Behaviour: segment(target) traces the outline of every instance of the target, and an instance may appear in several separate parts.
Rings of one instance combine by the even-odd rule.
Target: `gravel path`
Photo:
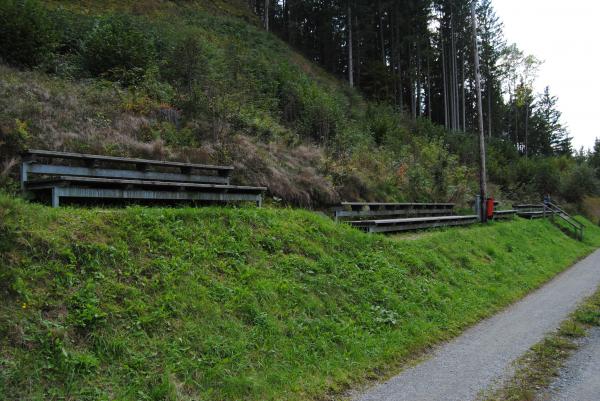
[[[561,370],[559,378],[551,385],[549,394],[542,399],[554,401],[596,401],[600,399],[600,328],[594,328],[589,331],[587,336],[581,341],[581,347],[576,352],[568,361],[565,367]]]
[[[502,379],[510,376],[514,372],[510,365],[531,347],[560,325],[584,298],[591,296],[600,284],[600,251],[597,251],[522,300],[495,316],[482,322],[468,330],[458,338],[432,352],[428,359],[409,369],[385,383],[354,397],[354,401],[470,401],[476,399],[479,394]]]

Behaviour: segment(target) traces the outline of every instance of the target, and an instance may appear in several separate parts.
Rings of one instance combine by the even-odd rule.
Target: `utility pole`
[[[487,188],[486,157],[484,125],[481,87],[480,66],[478,43],[476,8],[476,0],[472,0],[471,7],[471,12],[473,32],[474,60],[476,84],[477,100],[478,113],[479,131],[480,168],[480,200],[482,203],[479,208],[481,212],[481,222],[487,222]]]

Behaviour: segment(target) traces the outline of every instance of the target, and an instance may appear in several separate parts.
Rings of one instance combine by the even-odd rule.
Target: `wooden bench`
[[[349,218],[356,219],[379,217],[423,217],[445,215],[449,215],[453,214],[454,204],[450,203],[376,203],[354,202],[343,202],[341,205],[334,208],[335,220],[341,220]]]
[[[495,210],[494,213],[493,219],[495,220],[512,219],[517,214],[517,210]]]
[[[547,209],[547,207],[543,204],[517,204],[512,207],[517,211],[517,215],[520,217],[530,219],[534,219],[550,217],[553,213]]]
[[[385,232],[399,232],[439,227],[472,224],[478,221],[477,216],[454,216],[454,209],[455,205],[451,203],[376,203],[354,202],[345,202],[333,209],[336,221],[343,221],[357,228],[370,233]]]
[[[187,201],[220,202],[249,201],[261,206],[263,193],[268,189],[263,187],[240,186],[230,185],[230,176],[233,171],[233,167],[129,158],[38,150],[29,150],[23,154],[20,177],[22,189],[39,198],[50,198],[53,207],[58,207],[62,198],[81,199],[112,199],[144,201]],[[62,163],[52,163],[58,159]]]
[[[396,219],[380,220],[362,220],[349,222],[355,227],[370,233],[399,232],[434,228],[476,224],[479,220],[478,216],[472,215],[468,216],[443,216],[412,218]]]

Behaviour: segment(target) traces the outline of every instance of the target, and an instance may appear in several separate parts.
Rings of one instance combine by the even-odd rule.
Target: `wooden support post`
[[[26,183],[28,179],[29,163],[30,162],[24,161],[23,161],[21,165],[20,172],[20,179],[21,187],[22,191],[25,191],[26,187]]]
[[[60,205],[60,200],[59,189],[55,187],[51,190],[52,203],[52,207],[54,208],[58,208]]]

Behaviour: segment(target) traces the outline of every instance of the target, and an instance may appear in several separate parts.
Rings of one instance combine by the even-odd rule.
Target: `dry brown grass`
[[[340,199],[332,180],[327,177],[325,171],[326,156],[322,148],[313,145],[289,146],[282,142],[264,143],[244,134],[229,131],[219,138],[203,135],[199,147],[168,147],[162,139],[147,139],[143,133],[162,118],[161,110],[152,110],[144,114],[134,113],[123,107],[124,91],[117,86],[68,82],[51,78],[35,72],[22,72],[0,65],[0,125],[13,129],[17,120],[25,122],[27,129],[26,147],[136,157],[144,157],[206,163],[230,163],[236,166],[234,181],[241,184],[251,184],[268,186],[271,195],[282,199],[285,203],[307,207],[334,203]],[[15,173],[16,153],[0,157],[2,174]],[[198,121],[191,125],[194,131],[203,132],[211,129],[206,122]]]
[[[600,197],[585,197],[582,203],[583,212],[590,220],[596,224],[600,224]]]

